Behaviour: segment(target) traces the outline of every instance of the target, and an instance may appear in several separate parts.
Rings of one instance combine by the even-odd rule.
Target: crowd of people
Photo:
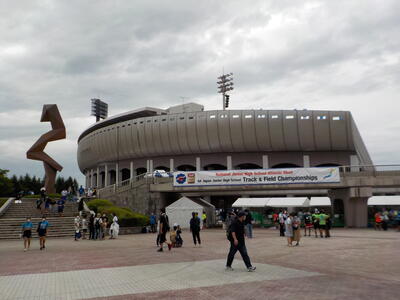
[[[400,211],[393,209],[385,209],[381,211],[377,211],[374,215],[374,219],[375,223],[374,226],[375,230],[382,230],[387,231],[390,224],[394,227],[397,227],[398,231],[400,231]]]
[[[110,219],[105,213],[101,214],[99,213],[95,214],[92,210],[88,218],[86,213],[79,214],[75,217],[74,222],[75,237],[75,241],[79,241],[80,239],[99,240],[105,240],[107,233],[108,228],[109,238],[112,239],[118,238],[119,230],[118,217],[113,212]]]
[[[280,236],[285,236],[288,242],[287,245],[289,246],[300,246],[301,230],[303,227],[304,231],[304,236],[311,236],[311,232],[314,231],[315,238],[331,238],[330,231],[332,227],[332,223],[330,215],[323,210],[315,209],[313,214],[311,211],[304,212],[301,210],[295,214],[295,212],[289,213],[285,210],[281,210],[273,214],[273,220],[277,229],[279,228]],[[295,244],[293,245],[293,241]]]

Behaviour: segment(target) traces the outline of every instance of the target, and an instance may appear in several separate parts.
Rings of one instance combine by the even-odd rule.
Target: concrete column
[[[368,199],[372,194],[372,187],[361,187],[359,188],[352,188],[332,191],[332,196],[337,199],[343,199],[345,226],[348,227],[367,227],[368,223]]]
[[[170,172],[174,172],[174,160],[172,157],[170,160]]]
[[[232,170],[232,157],[231,156],[227,156],[227,170]]]
[[[109,185],[108,174],[108,166],[109,165],[105,164],[105,180],[104,185],[105,187]]]
[[[85,188],[88,188],[89,186],[89,171],[86,171],[85,174]]]
[[[96,188],[99,188],[100,186],[100,169],[98,165],[97,169],[96,184]]]
[[[201,161],[200,157],[196,157],[196,171],[201,171]]]
[[[132,181],[135,176],[134,176],[133,161],[131,161],[130,164],[130,180]]]
[[[310,166],[310,159],[309,155],[303,155],[303,167],[305,168],[309,168]]]
[[[262,165],[263,169],[268,169],[269,167],[269,162],[268,155],[263,155],[262,158]]]
[[[150,162],[148,159],[146,162],[146,168],[148,174],[150,171]]]
[[[90,188],[93,188],[94,186],[94,171],[92,168],[91,171],[90,184]]]
[[[153,160],[149,160],[149,172],[152,173],[153,173],[154,169],[153,162]]]
[[[115,168],[116,177],[115,178],[115,184],[118,185],[119,183],[119,165],[120,164],[116,163]]]
[[[358,167],[360,163],[359,162],[358,156],[356,155],[352,155],[351,154],[350,159],[351,172],[359,172],[360,170],[360,168]],[[352,167],[355,166],[356,166],[356,167]]]

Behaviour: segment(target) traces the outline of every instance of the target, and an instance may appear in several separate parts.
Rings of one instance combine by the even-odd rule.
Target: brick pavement
[[[245,273],[235,272],[240,282],[233,285],[223,281],[213,280],[214,284],[186,286],[182,283],[182,289],[170,291],[166,289],[155,292],[148,290],[144,293],[137,289],[132,292],[127,292],[109,299],[149,299],[161,297],[171,299],[195,299],[199,298],[220,299],[282,299],[290,297],[304,299],[312,297],[320,299],[342,299],[348,297],[355,299],[362,299],[376,297],[388,299],[396,299],[400,292],[400,258],[398,254],[400,243],[400,233],[391,231],[387,232],[377,232],[365,229],[353,230],[343,229],[333,231],[332,239],[323,239],[311,237],[302,237],[301,246],[290,248],[285,246],[285,240],[279,237],[277,232],[273,230],[257,229],[255,233],[255,238],[247,241],[249,253],[255,266],[262,264],[290,268],[295,270],[322,274],[317,276],[277,279],[266,278],[249,282],[240,276]],[[222,230],[206,230],[202,232],[203,248],[193,248],[189,234],[185,232],[183,236],[185,241],[184,247],[170,252],[157,253],[154,243],[155,235],[149,234],[122,236],[117,240],[72,242],[72,240],[60,239],[49,240],[46,252],[40,251],[36,242],[33,249],[26,253],[22,251],[22,241],[0,241],[0,278],[4,280],[6,276],[22,274],[33,274],[79,270],[85,270],[161,264],[165,266],[179,262],[197,262],[202,263],[206,261],[220,260],[212,265],[222,270],[228,246]],[[22,285],[23,280],[15,279],[12,290],[18,290]],[[55,281],[50,288],[58,290],[62,282]],[[82,294],[82,298],[87,298],[85,289],[78,289]],[[149,278],[150,287],[155,277],[152,274]],[[257,276],[266,271],[262,268],[257,271]],[[243,265],[238,255],[239,266]],[[107,297],[113,294],[101,294]],[[135,283],[135,276],[130,279]]]

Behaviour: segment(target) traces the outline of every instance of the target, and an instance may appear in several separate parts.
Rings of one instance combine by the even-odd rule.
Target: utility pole
[[[222,93],[222,97],[223,103],[222,101],[223,106],[223,110],[225,110],[229,105],[229,96],[231,95],[225,94],[228,92],[234,89],[233,86],[233,73],[228,73],[230,74],[224,74],[218,77],[218,80],[220,81],[217,81],[218,87],[219,88],[218,93]]]

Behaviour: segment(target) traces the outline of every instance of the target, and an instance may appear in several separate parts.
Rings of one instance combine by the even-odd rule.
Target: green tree
[[[12,182],[7,176],[7,174],[9,170],[6,170],[0,169],[0,196],[11,196],[13,192],[13,186]]]

